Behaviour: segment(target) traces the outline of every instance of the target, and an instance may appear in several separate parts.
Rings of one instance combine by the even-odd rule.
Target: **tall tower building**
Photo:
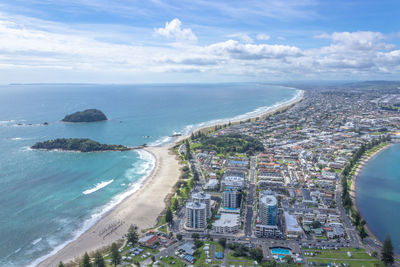
[[[186,225],[184,225],[188,228],[195,229],[205,229],[206,225],[206,206],[204,203],[194,202],[188,202],[186,205]]]
[[[192,200],[195,202],[204,203],[206,206],[206,214],[207,218],[210,218],[211,216],[211,199],[210,195],[203,192],[199,192],[192,195]]]
[[[277,200],[275,196],[271,195],[261,195],[259,199],[259,213],[262,226],[263,225],[277,225]]]
[[[222,198],[223,204],[223,208],[240,208],[241,200],[241,192],[240,192],[235,189],[228,189],[223,192],[223,200]]]

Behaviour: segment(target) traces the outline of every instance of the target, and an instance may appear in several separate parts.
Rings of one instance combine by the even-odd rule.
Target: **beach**
[[[106,246],[122,238],[131,224],[135,224],[141,229],[146,229],[155,225],[157,218],[166,206],[165,200],[168,194],[172,192],[173,188],[180,176],[180,166],[179,161],[172,149],[176,144],[181,142],[190,136],[190,134],[178,137],[175,142],[159,146],[145,148],[145,150],[153,155],[156,160],[155,167],[141,188],[125,199],[108,213],[104,214],[102,218],[75,240],[72,241],[53,255],[41,262],[38,266],[57,266],[60,261],[67,262],[81,256],[86,252],[91,252]],[[302,100],[304,96],[304,91],[302,91],[289,101],[288,101],[274,107],[261,114],[255,114],[254,116],[230,121],[231,123],[237,123],[246,119],[264,118],[273,113],[289,107]],[[227,124],[229,121],[227,121],[205,126],[193,131],[207,131],[216,125],[220,125]],[[112,231],[108,230],[111,226]]]
[[[354,205],[353,204],[354,209],[358,212],[360,212],[357,205],[356,194],[356,185],[359,174],[364,166],[373,158],[381,152],[386,149],[388,148],[393,144],[387,144],[376,151],[369,156],[367,157],[363,157],[360,161],[360,163],[357,168],[354,175],[350,189],[350,196],[352,200]],[[367,231],[368,235],[377,241],[379,241],[379,240],[374,234],[368,226],[366,223],[365,227],[366,231]]]

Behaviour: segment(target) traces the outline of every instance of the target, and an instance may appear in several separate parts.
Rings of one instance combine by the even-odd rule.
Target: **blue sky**
[[[400,1],[344,0],[329,1],[305,0],[222,1],[188,0],[175,1],[157,0],[146,1],[124,0],[3,0],[0,4],[0,83],[33,82],[84,82],[117,83],[178,82],[290,81],[303,80],[335,80],[400,79]]]

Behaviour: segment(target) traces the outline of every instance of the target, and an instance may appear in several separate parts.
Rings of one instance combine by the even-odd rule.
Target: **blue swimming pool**
[[[285,255],[290,255],[291,253],[289,249],[281,248],[272,248],[271,251],[272,254]]]

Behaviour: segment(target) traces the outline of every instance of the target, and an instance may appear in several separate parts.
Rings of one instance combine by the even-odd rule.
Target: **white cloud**
[[[265,41],[270,39],[270,36],[266,34],[261,34],[263,33],[259,34],[258,34],[256,38],[258,39],[256,40],[265,40]]]
[[[257,44],[259,45],[251,44],[242,44],[237,41],[233,40],[227,40],[229,41],[213,44],[205,48],[213,54],[222,55],[226,55],[232,58],[246,60],[255,60],[262,59],[275,58],[296,57],[301,56],[301,50],[298,48],[293,46],[277,45]]]
[[[159,28],[155,29],[155,34],[171,39],[175,39],[177,41],[185,42],[187,41],[192,42],[196,42],[197,38],[190,28],[181,28],[182,23],[179,19],[175,18],[170,22],[166,22],[165,27],[163,28]]]
[[[329,45],[310,49],[302,49],[294,45],[262,44],[253,44],[236,35],[241,40],[229,40],[201,45],[192,42],[197,39],[190,29],[184,28],[178,19],[167,22],[165,27],[156,30],[157,34],[175,40],[178,44],[166,46],[159,40],[151,39],[151,42],[138,45],[127,42],[123,44],[111,43],[112,38],[102,38],[101,34],[93,35],[89,29],[85,31],[76,31],[65,25],[49,23],[45,21],[17,19],[0,15],[0,82],[48,82],[47,77],[56,77],[62,79],[70,75],[84,82],[93,80],[85,80],[86,75],[92,75],[95,82],[100,75],[103,82],[116,82],[121,81],[140,82],[135,77],[151,77],[164,77],[165,81],[174,81],[192,73],[192,78],[200,77],[194,74],[201,74],[200,81],[207,81],[207,77],[226,79],[231,76],[233,80],[246,79],[277,79],[314,77],[323,78],[335,76],[339,78],[354,75],[363,75],[367,77],[381,73],[399,77],[400,73],[400,50],[394,45],[387,42],[386,35],[378,32],[338,32],[318,36],[332,41]],[[124,31],[119,39],[129,40],[129,35]],[[146,29],[150,39],[153,29]],[[57,80],[64,83],[70,80]],[[9,80],[13,76],[17,80]],[[103,34],[109,37],[109,32]],[[176,73],[182,73],[181,77]],[[172,80],[167,79],[174,76]]]
[[[246,43],[253,43],[253,39],[248,35],[245,33],[237,33],[233,34],[227,35],[228,38],[237,38],[242,41]]]

